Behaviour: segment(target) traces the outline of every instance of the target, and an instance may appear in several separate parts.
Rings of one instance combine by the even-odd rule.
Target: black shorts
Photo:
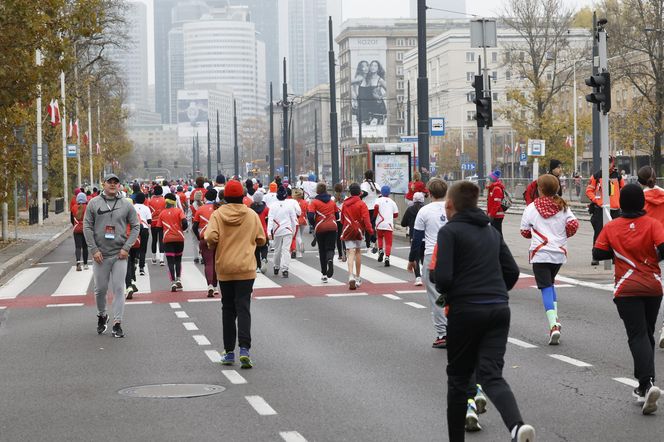
[[[534,275],[538,289],[542,289],[548,287],[553,286],[555,282],[555,278],[560,269],[563,264],[543,263],[533,263],[532,266]]]

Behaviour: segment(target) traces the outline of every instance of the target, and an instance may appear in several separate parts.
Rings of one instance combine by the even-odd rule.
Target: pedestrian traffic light
[[[478,127],[492,127],[492,101],[490,96],[484,98],[484,84],[483,75],[475,75],[472,84],[475,91],[475,97],[473,101],[476,105],[476,113],[475,117]]]
[[[586,100],[589,102],[597,105],[598,110],[600,110],[605,114],[609,113],[611,106],[611,93],[610,76],[609,72],[602,72],[585,79],[586,85],[593,87],[593,93],[586,95]]]

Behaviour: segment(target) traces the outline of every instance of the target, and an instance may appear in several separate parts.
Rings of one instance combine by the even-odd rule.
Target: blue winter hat
[[[381,187],[381,195],[386,197],[390,195],[391,191],[391,189],[389,185],[385,185]]]
[[[87,202],[87,197],[85,193],[81,192],[77,194],[76,199],[76,203],[78,204],[82,204]]]
[[[501,175],[501,171],[500,170],[496,170],[490,174],[488,178],[491,182],[496,182],[500,179]]]
[[[308,180],[313,182],[314,180],[315,182],[315,176],[312,172],[310,175],[309,173]]]

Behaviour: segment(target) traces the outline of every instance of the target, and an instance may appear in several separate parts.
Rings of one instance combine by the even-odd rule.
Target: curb
[[[4,278],[9,273],[24,265],[30,265],[35,261],[40,259],[52,251],[62,243],[71,230],[71,226],[65,226],[62,230],[51,237],[51,238],[42,240],[36,243],[24,251],[10,259],[7,262],[0,266],[0,279]]]

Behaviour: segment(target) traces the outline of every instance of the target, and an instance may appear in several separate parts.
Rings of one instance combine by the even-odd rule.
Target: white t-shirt
[[[363,200],[367,206],[368,210],[374,210],[374,206],[375,206],[378,195],[379,190],[374,181],[373,185],[373,189],[371,184],[365,180],[361,184],[361,190],[367,193],[367,196],[363,198]]]
[[[374,214],[376,217],[375,225],[377,230],[385,230],[394,231],[394,215],[398,213],[398,208],[395,202],[391,198],[382,196],[376,200],[377,212],[375,210]]]
[[[317,195],[316,191],[317,183],[313,181],[304,181],[302,184],[302,188],[304,195],[305,200],[309,201],[315,198]]]
[[[144,228],[148,228],[150,227],[147,221],[152,219],[152,215],[150,210],[146,205],[142,204],[135,204],[134,207],[140,217],[141,221],[141,226]]]
[[[447,222],[447,220],[444,201],[433,201],[420,209],[417,215],[414,225],[414,229],[424,231],[425,235],[424,239],[425,243],[425,256],[433,254],[434,247],[437,241],[438,232]]]

